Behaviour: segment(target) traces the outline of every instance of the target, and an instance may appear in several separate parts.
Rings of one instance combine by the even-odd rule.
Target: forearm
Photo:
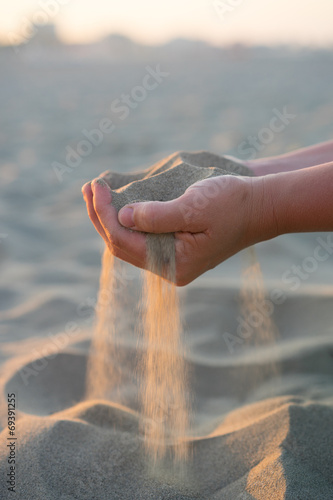
[[[287,233],[327,231],[333,231],[333,162],[325,164],[290,172],[269,175],[253,179],[254,183],[254,192],[258,193],[257,199],[262,208],[256,212],[261,213],[259,230],[263,236],[262,240]]]
[[[256,176],[265,175],[272,173],[284,172],[302,169],[322,164],[333,161],[333,140],[320,144],[300,149],[283,155],[246,161],[246,165],[254,172]]]

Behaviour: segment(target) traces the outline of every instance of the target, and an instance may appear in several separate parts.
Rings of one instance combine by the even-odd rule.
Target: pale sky
[[[58,32],[64,42],[78,43],[95,40],[111,32],[123,33],[138,41],[146,43],[161,43],[174,37],[183,37],[203,39],[217,45],[238,42],[254,44],[281,44],[289,43],[307,45],[333,45],[333,0],[153,0],[0,0],[0,41],[10,43],[10,32],[18,38],[24,36],[28,19],[52,22],[56,24]],[[53,6],[53,10],[46,14],[42,6],[47,10]]]

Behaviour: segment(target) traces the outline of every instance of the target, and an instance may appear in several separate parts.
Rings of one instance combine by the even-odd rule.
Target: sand
[[[329,56],[289,54],[285,57],[264,56],[260,60],[206,62],[196,54],[192,62],[160,66],[171,74],[169,82],[131,112],[131,116],[113,133],[59,183],[51,169],[52,160],[62,161],[66,146],[83,139],[82,128],[92,129],[107,112],[113,100],[140,82],[144,72],[142,63],[135,67],[83,61],[78,65],[32,61],[13,60],[10,64],[3,61],[1,104],[3,126],[0,188],[1,228],[0,257],[1,387],[0,498],[27,500],[179,499],[224,500],[279,499],[294,500],[332,500],[333,345],[332,334],[332,254],[312,272],[305,271],[320,238],[325,243],[331,234],[291,234],[255,247],[269,294],[280,288],[284,295],[271,314],[279,330],[276,347],[239,344],[229,351],[224,333],[236,335],[240,311],[241,255],[235,256],[189,285],[181,303],[187,366],[193,378],[193,489],[162,480],[152,479],[145,475],[135,365],[138,338],[133,332],[132,298],[128,296],[128,315],[124,320],[119,341],[122,362],[121,393],[96,400],[84,403],[86,367],[91,337],[93,305],[97,298],[102,242],[88,219],[80,191],[81,185],[107,168],[124,171],[152,164],[155,160],[181,148],[196,149],[205,148],[237,155],[237,145],[270,124],[274,108],[297,114],[297,118],[257,154],[281,154],[296,147],[309,145],[332,136],[332,91],[333,65],[327,63]],[[7,458],[6,393],[16,392],[18,449],[17,494],[12,494],[6,490]],[[279,374],[260,380],[254,376],[272,356],[276,359]],[[140,283],[133,269],[125,267],[118,276],[122,285]],[[291,268],[299,265],[306,278],[297,280]]]
[[[112,203],[118,210],[128,203],[136,201],[166,201],[174,199],[182,195],[189,186],[198,181],[208,178],[226,174],[252,176],[251,171],[243,165],[226,157],[219,156],[205,151],[195,153],[181,152],[175,153],[153,165],[149,169],[132,174],[125,175],[114,172],[106,173],[103,177],[110,186],[112,190]]]

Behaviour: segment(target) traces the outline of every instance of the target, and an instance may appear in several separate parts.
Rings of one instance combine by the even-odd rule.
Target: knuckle
[[[156,206],[156,202],[146,202],[141,208],[139,215],[139,227],[146,231],[151,232],[155,232],[158,228],[158,222]]]
[[[190,192],[188,192],[183,195],[182,203],[180,205],[179,210],[179,214],[183,221],[186,228],[192,224],[195,219],[197,215],[197,212],[193,206]]]

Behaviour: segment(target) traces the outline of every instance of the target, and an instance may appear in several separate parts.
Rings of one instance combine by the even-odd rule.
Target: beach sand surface
[[[284,59],[225,61],[215,66],[198,59],[187,64],[164,64],[171,76],[121,123],[115,116],[116,130],[59,181],[52,168],[52,161],[65,162],[66,146],[75,147],[83,137],[81,130],[95,128],[101,118],[108,115],[111,101],[140,82],[145,74],[145,64],[129,65],[83,62],[74,67],[61,60],[39,63],[37,59],[9,58],[3,62],[2,120],[4,124],[1,140],[0,232],[1,418],[0,451],[0,498],[25,500],[198,499],[221,500],[331,500],[333,496],[333,340],[332,336],[333,308],[332,233],[287,235],[257,246],[256,253],[263,271],[271,315],[278,329],[274,346],[256,343],[255,327],[247,326],[247,338],[241,337],[239,297],[242,272],[247,262],[246,252],[232,258],[180,291],[187,366],[191,375],[192,417],[191,443],[192,457],[183,471],[149,470],[144,456],[138,403],[137,354],[146,348],[136,342],[137,301],[141,284],[138,270],[126,265],[120,271],[124,312],[118,325],[118,347],[123,371],[119,388],[103,399],[84,401],[86,368],[91,339],[103,244],[88,219],[80,190],[82,184],[107,169],[124,172],[146,167],[175,151],[210,149],[219,154],[237,154],[237,145],[269,123],[274,109],[287,106],[296,118],[257,154],[276,154],[332,137],[332,67],[323,56],[290,54]],[[16,402],[15,478],[16,496],[7,489],[11,437],[7,425],[7,395],[14,393]]]

